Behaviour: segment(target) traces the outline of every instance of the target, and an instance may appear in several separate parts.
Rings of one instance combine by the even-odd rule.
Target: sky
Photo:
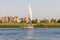
[[[29,13],[28,4],[30,4],[32,10],[33,18],[40,18],[41,19],[45,17],[46,18],[60,18],[60,0],[0,0],[0,16],[17,16],[22,17],[29,16]]]

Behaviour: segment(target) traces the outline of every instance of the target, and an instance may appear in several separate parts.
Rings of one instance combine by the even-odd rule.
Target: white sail
[[[32,10],[30,6],[31,5],[28,5],[29,10],[29,14],[31,21],[32,19]]]

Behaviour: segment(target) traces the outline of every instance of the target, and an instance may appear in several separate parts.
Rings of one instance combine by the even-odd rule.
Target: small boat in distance
[[[30,4],[28,5],[29,13],[29,25],[26,27],[23,28],[33,28],[32,23],[32,10],[30,6]]]
[[[29,25],[25,27],[22,28],[33,28],[32,23],[32,11],[30,5],[28,5],[29,11]]]
[[[32,26],[27,26],[23,28],[29,28],[29,29],[34,27]]]

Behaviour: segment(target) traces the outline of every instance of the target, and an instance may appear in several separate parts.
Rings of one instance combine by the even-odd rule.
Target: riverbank
[[[34,24],[32,24],[34,28],[60,28],[60,23],[38,23],[40,24],[36,23]],[[26,23],[0,23],[0,28],[19,28],[30,25]]]
[[[40,24],[34,25],[35,28],[60,28],[60,23],[42,23]]]

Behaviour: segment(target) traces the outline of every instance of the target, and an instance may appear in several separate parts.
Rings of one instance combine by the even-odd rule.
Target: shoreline
[[[40,24],[35,23],[37,24],[32,24],[34,28],[60,28],[60,23],[38,23]],[[30,25],[29,24],[23,23],[0,23],[0,28],[20,28],[26,26]]]

